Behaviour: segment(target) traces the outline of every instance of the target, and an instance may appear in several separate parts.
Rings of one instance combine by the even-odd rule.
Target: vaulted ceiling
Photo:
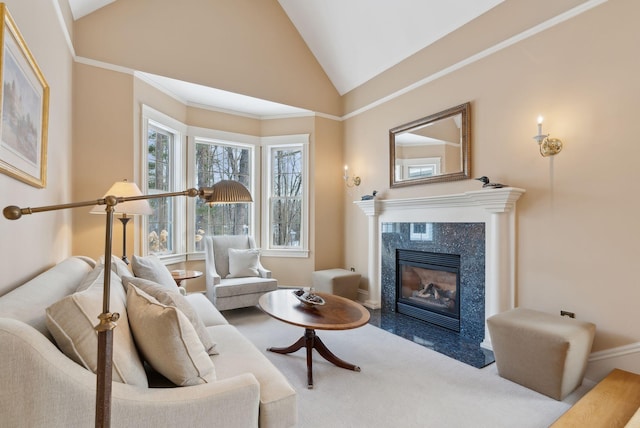
[[[303,0],[277,0],[300,34],[339,93],[343,95],[496,6],[505,0]],[[150,75],[145,76],[186,101],[205,105],[207,100],[203,88],[194,88],[181,82]],[[68,0],[75,20],[79,19],[117,0]],[[247,98],[234,105],[233,94],[227,94],[229,105],[215,107],[237,111],[237,105],[247,106]],[[261,107],[247,113],[260,116],[271,108],[281,108],[273,103],[263,103]],[[284,114],[296,113],[285,108],[279,113]],[[198,93],[201,99],[191,99]],[[217,91],[217,100],[222,94]]]

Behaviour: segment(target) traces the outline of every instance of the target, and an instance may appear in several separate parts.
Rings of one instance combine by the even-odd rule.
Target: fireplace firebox
[[[404,314],[460,333],[460,255],[401,249],[396,249],[396,288],[396,311]]]

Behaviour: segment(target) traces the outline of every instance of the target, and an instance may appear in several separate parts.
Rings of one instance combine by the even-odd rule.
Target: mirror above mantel
[[[470,113],[470,103],[466,103],[393,128],[389,130],[390,146],[390,184],[392,188],[397,187],[438,182],[461,180],[470,178],[469,158],[471,138]]]

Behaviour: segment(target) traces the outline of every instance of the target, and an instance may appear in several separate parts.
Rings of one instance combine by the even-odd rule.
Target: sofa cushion
[[[86,290],[69,295],[55,303],[46,309],[46,324],[59,347],[69,358],[95,373],[97,369],[97,351],[98,335],[94,327],[98,324],[98,315],[102,313],[102,305],[104,281],[104,269],[95,276],[94,282]],[[126,298],[120,278],[116,275],[111,275],[110,290],[110,311],[121,315],[113,332],[113,380],[120,382],[144,387],[148,385],[145,372],[130,331],[126,307]]]
[[[269,421],[278,421],[278,426],[296,426],[296,392],[281,372],[244,336],[233,325],[220,325],[207,328],[217,338],[220,354],[212,357],[216,367],[216,375],[218,380],[230,378],[248,372],[253,374],[260,384],[260,426],[270,426]]]
[[[158,257],[154,255],[144,256],[145,257],[134,255],[132,258],[132,269],[135,276],[138,277],[153,281],[171,290],[176,288],[176,283],[167,267],[162,263]]]
[[[259,265],[260,249],[240,249],[228,248],[229,266],[229,274],[225,277],[230,278],[253,277],[259,276],[258,267]]]
[[[185,297],[178,292],[178,288],[174,286],[171,291],[159,284],[142,278],[128,277],[123,280],[126,289],[131,284],[132,284],[151,296],[164,305],[173,306],[179,309],[190,321],[209,355],[213,355],[217,354],[216,345],[198,314],[192,307]]]
[[[191,293],[186,295],[185,298],[191,306],[198,314],[205,326],[228,324],[228,322],[220,312],[204,294],[195,292],[197,293]]]
[[[127,291],[127,304],[131,326],[137,344],[147,362],[157,371],[178,386],[185,386],[196,385],[215,381],[216,375],[214,366],[195,330],[185,315],[176,307],[164,305],[134,285],[130,284]]]

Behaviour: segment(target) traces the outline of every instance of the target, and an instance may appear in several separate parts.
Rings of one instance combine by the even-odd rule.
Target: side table
[[[195,270],[174,270],[170,272],[178,287],[180,286],[182,281],[185,280],[197,278],[203,275],[203,272]]]

